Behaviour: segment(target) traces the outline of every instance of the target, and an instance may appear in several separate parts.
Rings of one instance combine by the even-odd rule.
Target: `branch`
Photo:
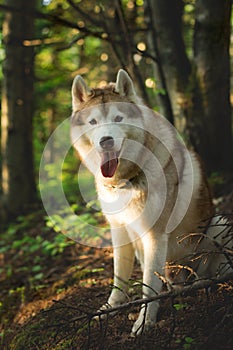
[[[102,22],[96,20],[88,14],[81,9],[78,5],[79,4],[74,3],[74,1],[72,0],[66,0],[70,5],[72,7],[85,19],[91,23],[93,25],[98,26],[96,27],[101,27],[101,24]]]
[[[86,38],[86,34],[82,34],[84,35],[79,35],[75,36],[72,40],[65,45],[63,45],[63,46],[56,49],[56,51],[61,51],[66,50],[70,48],[79,40],[84,39]]]
[[[116,40],[113,40],[112,36],[113,35],[109,34],[111,31],[109,30],[108,23],[108,19],[105,15],[104,11],[103,10],[101,6],[101,14],[103,18],[103,27],[106,32],[107,34],[108,32],[109,41],[110,44],[116,57],[119,62],[121,67],[125,69],[126,69],[126,67],[118,48],[116,44]]]
[[[153,61],[157,63],[158,63],[158,59],[154,56],[152,55],[147,51],[143,51],[137,48],[136,49],[134,53],[133,51],[133,55],[135,52],[135,54],[139,54],[143,57],[149,58]]]
[[[127,49],[128,59],[133,71],[135,79],[137,80],[142,96],[143,100],[149,105],[149,100],[147,92],[145,88],[144,81],[143,81],[141,72],[135,62],[133,57],[135,49],[133,48],[137,45],[134,44],[134,35],[133,37],[131,31],[128,26],[128,25],[122,5],[122,3],[120,0],[116,0],[114,1],[116,12],[118,16],[121,28],[122,28],[123,34]]]
[[[200,254],[202,255],[207,254],[205,255],[214,254],[223,254],[230,268],[233,270],[233,251],[232,247],[229,247],[228,244],[232,241],[233,233],[233,228],[232,223],[226,222],[221,222],[222,216],[217,223],[213,224],[209,224],[204,227],[201,228],[205,228],[204,233],[201,232],[197,233],[190,233],[181,237],[177,243],[181,243],[188,238],[193,237],[200,237],[198,244],[201,243],[202,239],[208,239],[213,245],[216,249],[216,251],[210,250],[205,252],[203,251],[198,252],[198,251],[193,253],[197,255]],[[207,229],[208,231],[209,229],[210,228],[215,228],[213,227],[218,227],[223,228],[214,236],[208,235]],[[224,241],[218,241],[217,238],[219,239],[219,238],[223,240]]]
[[[86,315],[82,315],[71,320],[73,322],[87,318],[87,320],[96,319],[101,319],[101,316],[106,315],[127,309],[128,309],[134,306],[140,306],[143,304],[147,304],[151,302],[169,298],[174,298],[178,296],[184,296],[194,291],[201,289],[207,289],[211,287],[221,283],[233,277],[232,272],[226,276],[222,276],[218,278],[200,279],[196,281],[190,283],[190,284],[178,289],[172,289],[172,291],[167,292],[163,292],[157,295],[151,297],[138,299],[113,307],[106,305],[106,309],[99,310],[95,312],[86,312]]]
[[[97,37],[103,40],[107,40],[107,37],[103,31],[93,31],[89,29],[86,27],[79,26],[76,22],[72,22],[56,15],[50,14],[46,14],[37,10],[32,11],[28,11],[28,10],[24,8],[24,9],[0,4],[0,9],[4,10],[5,11],[15,12],[20,14],[33,16],[33,17],[47,20],[55,24],[61,25],[70,28],[79,30],[79,31],[92,36]]]

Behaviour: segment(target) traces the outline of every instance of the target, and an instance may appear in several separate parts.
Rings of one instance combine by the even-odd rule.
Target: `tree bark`
[[[209,171],[231,171],[233,163],[231,122],[230,87],[230,57],[229,53],[230,37],[230,21],[232,5],[232,0],[196,0],[196,17],[194,43],[194,56],[196,67],[197,78],[204,108],[204,114],[200,116],[201,120],[203,138],[197,140],[193,139],[194,146],[201,155]]]
[[[150,8],[149,15],[154,29],[149,32],[149,40],[156,56],[154,41],[158,48],[159,56],[155,73],[156,78],[160,81],[159,64],[164,73],[168,95],[171,100],[172,108],[175,118],[175,125],[185,136],[204,161],[208,173],[215,172],[226,172],[231,170],[233,161],[232,150],[231,119],[231,109],[229,96],[230,88],[230,59],[229,54],[230,32],[230,20],[232,0],[197,0],[195,7],[195,23],[193,45],[194,56],[192,60],[188,58],[182,34],[182,18],[184,2],[180,0],[146,0],[145,5]]]
[[[34,60],[34,55],[33,48],[27,40],[32,39],[34,34],[34,19],[29,15],[25,14],[25,9],[30,10],[34,10],[36,5],[36,0],[7,0],[6,5],[20,9],[20,12],[6,12],[3,24],[3,40],[5,47],[5,59],[3,69],[4,74],[2,92],[1,142],[2,166],[2,195],[1,202],[2,208],[1,212],[9,219],[25,212],[29,205],[35,200],[36,194],[33,160],[32,133],[33,99],[33,86],[34,76],[33,72]]]
[[[149,17],[151,22],[148,40],[157,60],[155,75],[159,88],[166,89],[165,93],[170,97],[171,104],[176,124],[180,124],[181,119],[183,123],[186,117],[187,99],[189,97],[186,93],[191,71],[191,66],[186,54],[185,46],[182,35],[182,24],[183,4],[183,0],[170,0],[166,1],[162,0],[148,0],[145,2],[147,17]],[[170,113],[167,107],[168,105],[161,100],[165,117],[172,119],[166,114]],[[166,84],[164,83],[162,74],[164,75]]]

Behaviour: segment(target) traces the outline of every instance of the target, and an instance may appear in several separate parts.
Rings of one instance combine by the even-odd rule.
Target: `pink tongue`
[[[101,171],[103,176],[106,177],[112,177],[115,173],[118,164],[118,160],[115,152],[103,152],[101,158]]]

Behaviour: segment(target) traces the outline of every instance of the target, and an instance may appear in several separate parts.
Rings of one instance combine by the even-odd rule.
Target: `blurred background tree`
[[[220,174],[232,171],[232,144],[230,90],[230,45],[232,0],[114,0],[110,2],[106,0],[91,2],[87,0],[53,0],[21,1],[6,0],[0,2],[1,20],[4,24],[1,57],[5,67],[1,76],[2,96],[2,104],[1,151],[2,155],[1,176],[1,214],[17,216],[35,199],[35,181],[37,182],[40,158],[47,140],[58,124],[70,115],[71,110],[70,91],[72,80],[76,74],[82,74],[91,86],[101,85],[108,81],[114,81],[119,68],[125,68],[134,80],[139,94],[150,107],[159,110],[171,122],[176,126],[191,147],[197,151],[203,159],[209,174],[216,173]],[[68,157],[67,176],[73,177],[77,164],[72,157]],[[51,143],[48,158],[56,163],[56,157]],[[33,135],[31,124],[33,115]]]
[[[1,201],[2,216],[10,218],[15,216],[35,201],[36,192],[34,166],[32,146],[32,124],[34,109],[33,97],[34,77],[34,50],[33,46],[27,44],[34,36],[34,19],[23,12],[25,7],[30,11],[35,11],[36,0],[32,0],[29,4],[26,0],[20,0],[16,3],[12,0],[7,0],[6,3],[11,9],[20,8],[20,12],[10,11],[6,11],[3,23],[3,39],[5,50],[5,59],[3,65],[2,96],[1,123],[1,153],[2,157],[1,168],[1,188],[2,192]]]
[[[158,49],[161,65],[165,75],[167,91],[170,97],[177,127],[186,134],[188,141],[201,156],[209,173],[216,171],[230,170],[232,166],[232,144],[231,121],[230,88],[230,57],[229,53],[230,35],[230,22],[232,6],[232,2],[227,0],[220,1],[216,0],[198,0],[194,1],[172,0],[167,1],[159,0],[145,0],[148,17],[150,46],[152,50]],[[159,79],[158,71],[156,63],[155,76]]]

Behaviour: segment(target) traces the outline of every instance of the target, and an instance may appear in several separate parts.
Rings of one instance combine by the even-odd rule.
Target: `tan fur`
[[[114,86],[112,85],[108,85],[102,88],[95,88],[90,91],[92,91],[90,96],[78,107],[78,111],[92,107],[95,105],[99,105],[103,103],[116,102],[129,102],[127,98],[114,91]]]

